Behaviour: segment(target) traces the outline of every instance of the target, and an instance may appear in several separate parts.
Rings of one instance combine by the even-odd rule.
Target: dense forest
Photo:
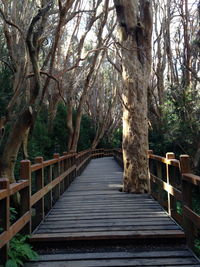
[[[200,57],[200,0],[57,0],[0,0],[0,178],[7,178],[11,184],[20,179],[19,171],[20,161],[24,159],[33,161],[36,156],[43,156],[45,160],[52,158],[53,154],[67,152],[72,154],[86,149],[105,148],[123,148],[124,179],[122,191],[134,193],[148,193],[149,162],[147,155],[148,148],[156,154],[163,156],[168,152],[174,152],[176,156],[187,154],[191,156],[192,173],[200,173]],[[13,206],[9,212],[14,221],[19,215],[20,197],[16,196],[10,201]],[[199,188],[195,193],[196,209],[199,214]],[[22,237],[22,245],[28,237]],[[181,215],[183,208],[179,206]],[[5,229],[0,228],[0,234]]]
[[[131,68],[139,73],[139,68],[136,63],[136,56],[138,61],[146,70],[133,79],[143,87],[147,87],[147,91],[142,98],[147,94],[148,110],[148,119],[142,118],[146,104],[132,111],[138,114],[139,120],[143,122],[142,126],[134,125],[138,118],[135,114],[129,116],[128,121],[133,118],[133,128],[149,128],[149,147],[162,156],[168,151],[173,151],[177,154],[188,154],[192,157],[193,167],[198,171],[200,159],[199,120],[199,56],[200,42],[199,38],[200,16],[200,1],[178,1],[174,0],[152,1],[151,8],[148,1],[144,1],[137,24],[135,39],[132,44],[128,44],[126,39],[132,26],[129,16],[130,11],[118,16],[118,23],[114,3],[118,11],[122,6],[119,1],[80,1],[76,0],[66,1],[1,1],[0,5],[0,12],[1,16],[0,25],[0,118],[1,138],[0,148],[1,176],[8,176],[11,181],[15,181],[15,168],[21,159],[26,158],[32,159],[40,154],[49,159],[54,152],[73,151],[79,151],[87,148],[104,147],[121,147],[122,141],[122,109],[129,109],[127,98],[134,103],[135,94],[130,92],[127,85],[123,80],[126,75],[131,75]],[[131,55],[134,66],[129,67],[126,74],[122,59],[128,59]],[[151,24],[153,25],[152,42],[148,47],[148,52],[142,38],[147,38],[149,32],[149,42],[151,43]],[[128,48],[135,43],[140,51],[136,55]],[[150,83],[146,84],[148,76],[143,75],[151,69],[148,69],[152,61]]]

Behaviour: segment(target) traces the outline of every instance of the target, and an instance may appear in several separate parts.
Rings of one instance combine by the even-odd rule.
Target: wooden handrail
[[[9,242],[16,234],[22,230],[26,234],[30,234],[44,218],[46,214],[52,207],[76,176],[80,174],[92,158],[108,156],[113,156],[123,168],[123,157],[121,149],[101,149],[93,150],[89,149],[78,153],[68,153],[64,152],[63,155],[55,154],[53,159],[44,161],[42,157],[36,157],[34,165],[28,160],[21,161],[21,169],[20,173],[21,180],[16,183],[10,184],[7,179],[0,179],[0,205],[1,209],[0,218],[0,228],[4,229],[0,233],[0,253],[5,256],[1,259],[1,263],[5,262],[7,258],[8,246]],[[174,153],[167,153],[165,158],[154,154],[152,150],[148,152],[150,175],[150,185],[149,192],[185,230],[189,247],[194,247],[195,232],[195,228],[200,228],[200,217],[192,208],[192,186],[200,186],[200,176],[192,174],[189,165],[189,156],[185,155],[180,156],[180,160],[175,159]],[[21,217],[12,225],[10,225],[10,197],[16,193],[20,194],[22,203],[20,214]],[[182,214],[177,213],[177,201],[181,203],[182,207]],[[36,184],[31,184],[34,179]],[[180,179],[176,178],[180,175]]]
[[[62,194],[68,187],[75,177],[80,174],[92,158],[108,156],[114,154],[112,149],[89,149],[76,153],[69,153],[65,152],[61,155],[55,153],[53,159],[44,161],[42,157],[36,157],[33,165],[29,160],[21,160],[20,178],[22,179],[16,183],[9,184],[8,179],[0,179],[0,206],[1,210],[0,215],[0,227],[2,230],[0,233],[0,255],[5,255],[0,257],[0,264],[4,264],[6,262],[8,255],[8,245],[10,240],[18,233],[22,230],[24,234],[31,234],[34,229],[39,225],[44,218],[46,213],[49,211]],[[22,205],[21,206],[20,217],[12,226],[10,223],[10,197],[17,193],[20,195]],[[32,183],[34,179],[35,184]],[[49,203],[45,203],[46,200]]]
[[[187,242],[190,248],[194,248],[194,243],[196,236],[195,237],[198,228],[200,231],[200,215],[196,213],[193,209],[192,204],[192,192],[193,186],[200,186],[200,176],[194,175],[190,168],[190,160],[188,155],[181,155],[179,160],[175,158],[174,153],[167,153],[165,158],[154,154],[152,150],[149,150],[147,154],[149,159],[149,177],[150,181],[149,192],[164,208],[169,214],[173,218],[183,227],[186,234]],[[113,150],[113,153],[117,161],[123,166],[123,158],[122,151],[118,149],[119,150]],[[177,210],[177,205],[178,201],[181,204],[182,214]],[[176,181],[179,175],[179,183]]]
[[[200,186],[200,176],[194,175],[190,168],[190,159],[188,155],[181,155],[179,160],[175,159],[168,159],[166,154],[166,158],[154,155],[152,151],[148,154],[150,170],[151,192],[152,196],[160,202],[160,203],[177,222],[183,227],[186,234],[187,242],[190,247],[194,248],[195,241],[196,235],[196,229],[200,229],[200,216],[193,210],[192,201],[192,196],[193,186]],[[182,210],[182,216],[177,211],[177,201],[181,202]],[[167,193],[167,204],[161,199],[163,195],[163,191]],[[178,174],[180,177],[180,183],[177,189],[177,185],[174,182]],[[171,175],[170,179],[167,180],[167,176],[170,176],[170,167],[175,168],[171,170],[174,176]],[[158,187],[155,193],[155,186]]]
[[[200,176],[195,175],[191,173],[184,173],[183,172],[182,177],[183,180],[189,182],[187,183],[191,183],[191,184],[200,186]]]

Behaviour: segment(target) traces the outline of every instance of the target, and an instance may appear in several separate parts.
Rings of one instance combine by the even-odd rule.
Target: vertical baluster
[[[49,168],[49,183],[51,183],[53,179],[53,165],[50,165]],[[53,206],[53,191],[51,188],[50,193],[50,197],[49,195],[50,199],[50,210]]]
[[[77,175],[76,162],[76,157],[77,153],[74,153],[72,160],[72,166],[75,166],[75,168],[73,172],[73,181]]]
[[[168,192],[167,191],[168,207],[168,214],[173,217],[173,215],[176,211],[176,202],[173,196]],[[171,185],[170,184],[170,165],[168,164],[166,164],[167,180],[167,184]],[[175,154],[171,152],[167,152],[169,153],[166,153],[166,159],[171,160],[171,159],[175,159]]]
[[[3,231],[9,231],[10,221],[10,206],[9,187],[9,180],[5,178],[1,178],[3,179],[0,179],[0,189],[6,189],[7,191],[7,197],[4,199],[0,201],[0,212],[1,210],[0,217],[0,227],[3,228]],[[9,243],[5,244],[0,250],[0,264],[5,264],[5,263],[8,259],[8,255]]]
[[[62,159],[60,163],[60,175],[64,173],[64,161],[66,160]],[[60,186],[60,194],[61,196],[64,192],[64,184],[65,178],[64,178],[61,183]]]
[[[59,153],[54,153],[54,159],[55,159],[58,161],[54,164],[55,168],[54,172],[55,174],[56,179],[59,175],[60,173],[60,166],[59,157],[60,157]],[[55,187],[54,191],[55,201],[57,201],[59,199],[60,195],[60,181],[59,184]]]
[[[151,180],[152,166],[153,168],[152,164],[152,161],[149,156],[152,155],[153,155],[153,150],[148,150],[149,165],[149,170],[148,185],[148,193],[151,194],[152,187]]]
[[[43,157],[36,157],[35,159],[35,163],[37,164],[41,164],[41,168],[35,172],[36,186],[36,191],[37,191],[41,190],[44,186],[44,174],[43,161]],[[35,205],[36,212],[36,216],[35,221],[36,221],[36,225],[39,225],[43,220],[45,215],[44,208],[44,197],[42,197]]]
[[[72,157],[69,157],[68,160],[68,169],[70,169],[71,168],[73,164],[72,161]],[[70,185],[73,180],[73,174],[71,173],[68,175],[69,179],[68,177],[69,181],[69,183]]]
[[[157,177],[161,179],[161,181],[163,177],[162,172],[162,163],[160,161],[156,161],[156,173]],[[163,190],[160,185],[156,185],[158,186],[158,202],[161,203],[159,204],[163,206],[163,202],[162,195]]]
[[[66,156],[66,157],[63,162],[63,172],[66,172],[68,168],[67,164],[68,158],[67,159],[68,152],[63,152],[63,155]],[[67,175],[64,179],[64,185],[63,183],[64,189],[63,188],[64,192],[68,187],[68,177]]]
[[[31,162],[28,160],[22,160],[20,163],[20,178],[23,180],[28,180],[29,184],[28,187],[25,188],[21,190],[20,194],[21,200],[22,205],[20,205],[20,211],[21,215],[25,214],[28,210],[29,211],[31,216],[31,202],[30,204],[31,196]],[[25,226],[23,230],[24,234],[31,234],[31,227],[32,227],[31,223],[31,219],[30,218],[30,222]]]
[[[184,206],[190,207],[188,208],[192,209],[192,184],[187,182],[182,179],[182,186],[183,204],[183,220],[184,228],[186,235],[188,246],[192,248],[194,247],[194,241],[195,237],[194,232],[194,226],[191,220],[188,219],[186,215],[185,217]],[[180,168],[181,174],[188,173],[192,172],[191,171],[190,164],[190,160],[188,155],[181,155],[180,158]]]

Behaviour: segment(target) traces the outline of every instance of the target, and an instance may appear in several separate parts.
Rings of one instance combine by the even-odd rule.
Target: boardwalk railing
[[[28,160],[21,161],[20,176],[20,180],[15,183],[10,184],[8,179],[0,179],[0,264],[4,264],[8,257],[9,241],[18,233],[31,234],[43,220],[45,216],[74,179],[76,176],[80,175],[91,159],[99,157],[110,156],[113,154],[113,150],[105,149],[98,149],[94,150],[86,150],[79,153],[70,153],[64,152],[62,156],[55,153],[53,159],[45,161],[40,157],[35,158],[34,165]],[[13,195],[20,200],[20,210],[14,223],[11,220],[11,200]]]
[[[79,153],[63,153],[63,155],[55,154],[53,159],[44,161],[42,157],[36,157],[34,165],[28,160],[21,161],[21,180],[16,183],[10,184],[7,179],[0,179],[0,263],[4,263],[7,258],[7,254],[10,240],[18,233],[31,234],[43,220],[46,214],[50,211],[52,207],[76,176],[80,175],[83,170],[92,158],[108,156],[113,156],[123,168],[123,158],[121,150],[113,150],[99,149],[97,150],[86,150]],[[193,202],[193,193],[194,187],[200,187],[200,177],[191,173],[189,155],[182,155],[179,160],[175,159],[174,153],[167,153],[165,158],[153,154],[153,150],[148,152],[150,175],[150,185],[149,192],[185,230],[189,247],[194,247],[194,242],[198,235],[198,231],[200,228],[200,216],[194,211]],[[20,198],[20,212],[14,223],[11,222],[10,214],[11,200],[14,195]]]
[[[190,159],[188,155],[181,155],[179,160],[175,159],[174,153],[167,153],[165,158],[154,154],[152,150],[148,151],[149,165],[149,173],[150,185],[149,192],[160,204],[176,222],[182,226],[185,232],[188,246],[194,249],[195,245],[195,240],[199,239],[200,227],[200,218],[199,214],[195,210],[194,203],[195,201],[194,194],[195,186],[199,193],[200,188],[200,176],[193,175],[190,166]],[[114,150],[113,154],[115,158],[122,167],[123,165],[123,158],[121,150]],[[200,208],[200,200],[199,202],[199,210]]]
[[[169,215],[173,218],[183,227],[186,234],[188,245],[193,249],[195,244],[195,239],[199,239],[198,232],[200,229],[200,218],[199,214],[195,211],[194,200],[194,193],[195,187],[200,187],[200,176],[197,176],[191,173],[190,164],[190,160],[188,155],[181,155],[179,160],[176,160],[174,153],[167,153],[165,158],[153,154],[153,151],[149,151],[149,160],[150,174],[151,192],[152,196],[168,211]]]

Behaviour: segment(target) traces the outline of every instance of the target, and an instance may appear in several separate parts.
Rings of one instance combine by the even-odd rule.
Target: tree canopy
[[[159,154],[165,154],[168,150],[179,154],[183,153],[192,155],[193,166],[197,171],[200,163],[199,87],[200,75],[199,71],[200,33],[200,5],[199,1],[158,0],[154,1],[118,0],[66,0],[52,1],[48,0],[10,1],[0,0],[0,152],[0,176],[15,181],[19,160],[42,155],[49,158],[53,152],[78,151],[88,148],[103,147],[122,147],[122,127],[123,129],[123,143],[125,166],[125,177],[131,177],[134,169],[139,171],[135,174],[142,179],[138,191],[146,191],[144,178],[147,174],[147,162],[145,158],[146,151],[149,147]],[[132,184],[128,182],[126,191],[137,191]],[[142,175],[141,169],[146,170]]]

